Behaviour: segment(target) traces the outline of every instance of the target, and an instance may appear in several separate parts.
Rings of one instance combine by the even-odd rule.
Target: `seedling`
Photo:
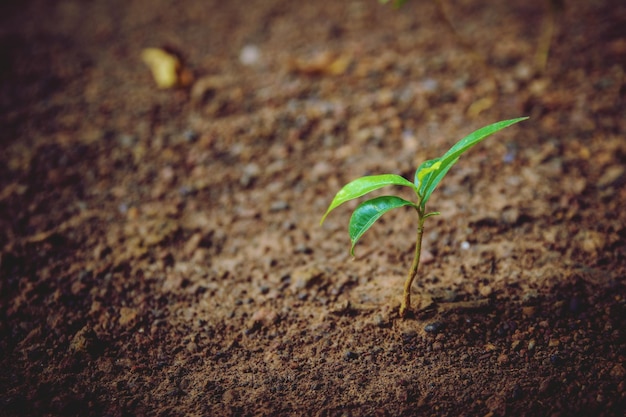
[[[354,249],[356,244],[361,237],[381,216],[392,209],[407,206],[415,209],[418,216],[418,221],[415,251],[413,261],[404,285],[403,297],[400,308],[400,316],[404,317],[411,308],[410,290],[417,273],[419,265],[425,218],[440,214],[440,212],[426,212],[426,204],[435,188],[463,153],[489,136],[507,127],[529,118],[522,117],[498,122],[479,129],[462,139],[453,146],[441,157],[425,161],[417,168],[413,183],[396,174],[386,174],[361,177],[347,184],[337,193],[320,222],[321,225],[329,213],[334,209],[346,202],[386,186],[393,185],[405,186],[410,188],[415,192],[417,199],[416,203],[396,196],[381,196],[366,201],[357,206],[352,215],[349,222],[349,233],[351,241],[350,253],[354,257]]]

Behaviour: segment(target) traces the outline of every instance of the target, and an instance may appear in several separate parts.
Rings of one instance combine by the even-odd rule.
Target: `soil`
[[[374,0],[292,2],[279,0],[221,1],[4,1],[0,7],[0,415],[163,416],[169,415],[462,416],[621,416],[626,408],[626,79],[626,3],[620,0],[545,2],[510,1],[409,2],[399,10]],[[442,214],[426,220],[422,266],[413,288],[414,310],[406,320],[398,316],[404,278],[411,262],[417,218],[407,208],[389,212],[365,235],[350,258],[347,225],[355,201],[336,209],[320,227],[320,218],[340,186],[365,174],[395,173],[411,179],[419,162],[438,156],[469,132],[493,122],[523,116],[531,119],[498,133],[464,155],[433,195],[428,208]],[[180,87],[160,90],[140,55],[147,47],[163,48],[181,59]]]

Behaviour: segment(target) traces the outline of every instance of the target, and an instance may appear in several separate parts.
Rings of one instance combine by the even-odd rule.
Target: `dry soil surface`
[[[121,1],[4,1],[0,7],[0,415],[161,416],[177,415],[450,416],[621,416],[626,406],[626,78],[626,3],[620,0],[546,2],[410,1],[398,10],[374,0],[326,1]],[[433,195],[428,208],[442,213],[426,221],[422,265],[413,290],[414,310],[406,320],[397,316],[404,277],[411,263],[417,219],[409,209],[389,212],[366,234],[350,258],[347,224],[354,201],[334,211],[321,227],[319,218],[344,183],[366,174],[397,173],[411,180],[418,163],[440,155],[454,142],[483,125],[520,116],[531,118],[486,140],[463,157]],[[140,56],[146,47],[165,48],[183,60],[181,87],[160,90]]]

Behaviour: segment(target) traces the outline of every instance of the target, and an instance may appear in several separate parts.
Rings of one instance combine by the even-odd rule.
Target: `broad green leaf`
[[[414,203],[395,196],[382,196],[365,201],[354,210],[349,223],[349,233],[351,241],[351,249],[350,253],[354,256],[354,247],[360,238],[383,214],[392,209],[405,206],[410,206],[417,207]]]
[[[321,220],[320,224],[322,224],[329,213],[338,206],[346,202],[364,195],[370,192],[389,185],[394,185],[407,186],[416,191],[417,189],[415,185],[401,176],[393,174],[382,174],[384,175],[365,176],[351,182],[344,186],[336,195]]]
[[[423,210],[426,203],[439,183],[463,153],[489,136],[503,129],[521,121],[528,119],[528,116],[519,118],[508,120],[498,122],[479,129],[462,139],[449,149],[442,157],[425,162],[418,167],[415,180],[420,198],[420,206]],[[431,170],[439,161],[440,163],[435,170]]]

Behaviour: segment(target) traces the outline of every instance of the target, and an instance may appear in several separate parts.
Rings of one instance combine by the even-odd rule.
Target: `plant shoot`
[[[381,216],[392,209],[406,206],[411,207],[417,212],[418,220],[414,257],[404,285],[403,297],[400,308],[400,316],[405,317],[411,306],[410,291],[419,267],[422,240],[425,219],[431,216],[441,214],[437,212],[426,212],[426,204],[439,183],[463,153],[489,136],[505,128],[529,118],[522,117],[498,122],[477,130],[462,139],[453,146],[441,157],[425,161],[417,168],[413,183],[396,174],[386,174],[361,177],[345,185],[335,196],[320,222],[321,225],[329,213],[336,208],[346,202],[360,197],[373,191],[389,185],[397,185],[411,188],[415,192],[416,202],[411,201],[395,196],[381,196],[362,202],[354,211],[349,222],[349,234],[351,242],[350,254],[354,256],[354,249],[356,244],[363,235]]]

